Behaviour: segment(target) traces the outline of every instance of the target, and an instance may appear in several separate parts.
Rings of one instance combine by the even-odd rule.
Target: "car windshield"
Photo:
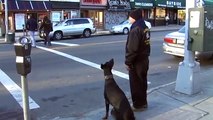
[[[124,20],[126,21],[123,21],[119,24],[122,25],[120,24],[124,24],[128,23],[128,20]]]
[[[183,33],[185,33],[185,26],[181,28],[178,32]]]
[[[63,23],[63,21],[61,21],[57,23],[53,26],[61,26]]]

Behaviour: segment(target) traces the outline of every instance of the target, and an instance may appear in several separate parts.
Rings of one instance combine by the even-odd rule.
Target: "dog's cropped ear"
[[[114,63],[114,59],[113,58],[108,62],[112,64],[113,67]]]
[[[102,70],[104,66],[104,65],[102,63],[100,66]]]

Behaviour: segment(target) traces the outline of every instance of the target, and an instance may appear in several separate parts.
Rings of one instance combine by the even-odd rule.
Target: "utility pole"
[[[200,83],[199,85],[200,79],[199,80],[200,75],[200,63],[195,61],[195,52],[187,50],[188,42],[190,38],[189,37],[189,8],[195,8],[197,4],[197,3],[202,4],[203,1],[201,0],[186,0],[186,12],[185,29],[185,35],[184,52],[184,58],[183,62],[180,62],[179,65],[176,82],[175,90],[178,92],[190,95],[197,93],[200,91]]]
[[[5,12],[5,42],[7,42],[8,28],[8,0],[4,0]]]

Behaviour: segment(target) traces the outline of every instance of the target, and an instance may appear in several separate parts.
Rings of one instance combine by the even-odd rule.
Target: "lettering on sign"
[[[101,4],[102,2],[102,0],[83,0],[83,2],[90,3],[91,3],[98,4],[96,3]]]
[[[167,1],[167,6],[173,7],[174,6],[181,7],[181,2],[169,1]]]
[[[114,11],[121,10],[131,10],[131,8],[129,0],[108,0],[108,9],[111,10],[116,10]]]
[[[140,2],[142,3],[138,2],[135,2],[136,7],[137,6],[140,6],[153,7],[153,3],[146,3]]]
[[[206,16],[205,21],[205,27],[210,30],[213,30],[213,20],[209,20]]]

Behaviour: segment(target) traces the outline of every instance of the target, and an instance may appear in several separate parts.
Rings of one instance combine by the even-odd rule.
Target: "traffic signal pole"
[[[183,62],[180,62],[179,65],[176,82],[175,90],[178,92],[183,93],[189,95],[191,95],[199,92],[200,90],[200,86],[199,81],[200,83],[200,63],[195,61],[195,52],[191,51],[190,52],[187,48],[189,39],[190,39],[189,34],[189,12],[188,14],[189,8],[193,8],[196,7],[197,2],[196,1],[198,0],[186,0],[186,11],[185,28],[185,34],[184,51],[184,58]],[[201,0],[198,2],[202,2],[202,0]]]

